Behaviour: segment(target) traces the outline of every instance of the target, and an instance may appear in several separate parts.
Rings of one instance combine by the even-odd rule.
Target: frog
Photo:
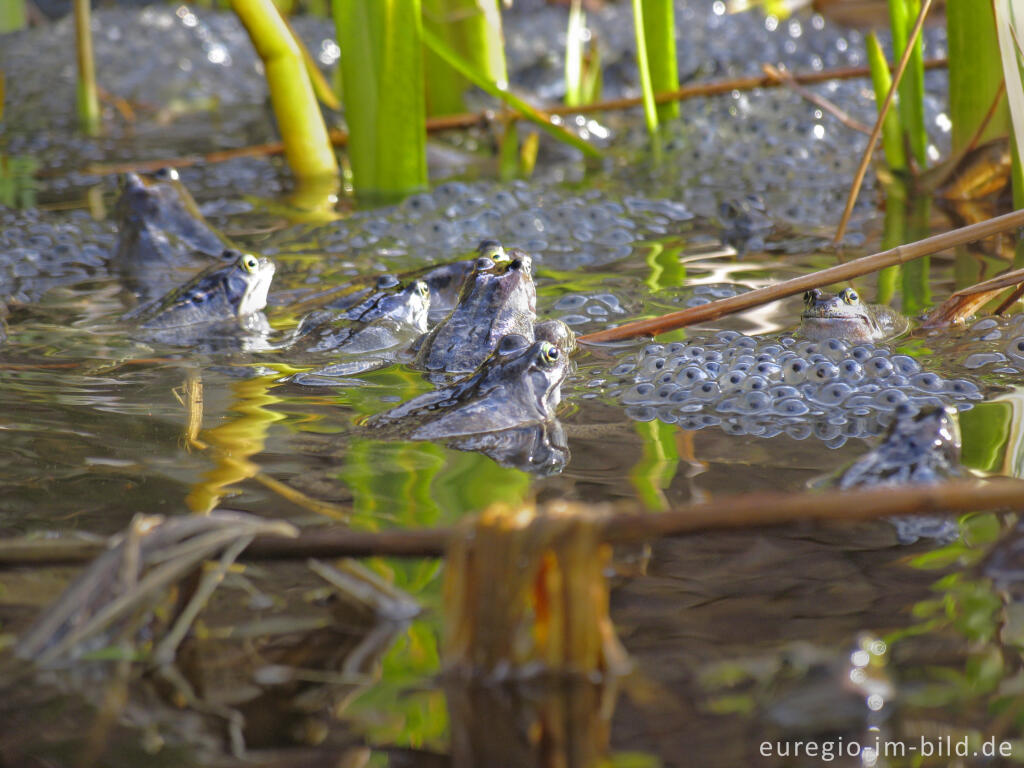
[[[804,308],[801,314],[800,335],[815,342],[835,338],[854,344],[871,343],[897,337],[909,331],[909,321],[905,316],[890,307],[862,302],[858,293],[849,286],[835,295],[816,288],[804,293]]]
[[[933,484],[964,477],[966,473],[960,462],[960,434],[955,409],[949,406],[926,406],[917,411],[905,404],[896,408],[894,420],[880,444],[840,472],[833,484],[842,491],[854,488],[916,484]],[[947,542],[958,536],[958,522],[947,517],[891,517],[900,542],[908,544],[925,537]]]
[[[536,291],[532,276],[532,258],[524,252],[513,248],[507,261],[495,261],[488,256],[479,256],[462,286],[456,307],[418,342],[415,366],[426,371],[456,374],[473,372],[497,347],[502,338],[508,335],[518,335],[532,342],[535,338],[534,325],[536,318]]]
[[[262,312],[266,305],[268,292],[275,272],[275,264],[269,259],[235,251],[224,251],[222,257],[226,264],[212,266],[158,300],[127,314],[124,319],[144,329],[169,330],[220,323],[237,323],[245,328],[254,329],[261,324]]]
[[[548,340],[537,341],[520,334],[507,334],[471,375],[459,381],[418,396],[385,412],[374,415],[363,421],[363,426],[373,431],[375,436],[396,437],[414,440],[444,440],[459,439],[539,425],[554,420],[561,395],[561,385],[568,373],[571,362],[569,356]]]
[[[345,351],[355,353],[387,349],[413,340],[427,331],[427,321],[431,294],[428,285],[420,279],[405,286],[399,285],[376,291],[365,297],[363,301],[343,311],[321,310],[306,316],[301,322],[296,334],[298,341],[295,346],[309,352]]]
[[[118,232],[114,263],[124,273],[129,285],[145,301],[160,295],[188,275],[220,261],[225,251],[233,249],[232,243],[208,225],[187,189],[181,184],[177,171],[166,167],[147,179],[133,173],[127,174],[115,210]]]
[[[375,292],[407,284],[416,280],[423,280],[430,289],[430,301],[429,324],[434,325],[446,316],[455,306],[462,286],[467,276],[472,272],[475,262],[475,258],[426,266],[396,274],[386,273],[375,276],[369,275],[357,276],[347,283],[306,299],[293,305],[293,309],[302,310],[319,307],[338,310],[346,310],[360,303]],[[476,248],[477,257],[487,257],[496,262],[511,260],[501,243],[494,240],[482,240]]]

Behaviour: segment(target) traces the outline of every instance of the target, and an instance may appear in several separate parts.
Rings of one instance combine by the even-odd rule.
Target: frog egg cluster
[[[1024,373],[1024,313],[1008,317],[986,317],[976,321],[963,332],[926,340],[929,347],[938,356],[952,361],[958,367],[970,371],[972,376],[977,376],[995,384],[1019,384],[1020,378]]]
[[[0,299],[10,296],[15,302],[32,303],[54,286],[74,284],[90,278],[102,270],[115,246],[116,236],[109,222],[96,222],[83,210],[59,217],[34,209],[19,211],[0,208]]]
[[[499,239],[504,245],[522,247],[550,268],[575,269],[585,266],[606,264],[629,256],[634,242],[675,232],[693,217],[686,207],[672,200],[661,200],[633,194],[619,198],[595,189],[580,195],[519,181],[508,184],[447,182],[428,192],[411,196],[395,207],[359,212],[341,222],[311,230],[295,228],[277,235],[267,253],[309,246],[311,239],[318,249],[349,253],[354,260],[371,260],[383,251],[392,256],[410,256],[420,264],[450,259],[454,253],[471,251],[482,238]]]
[[[697,342],[647,345],[635,358],[621,362],[610,371],[625,384],[615,394],[632,419],[646,421],[657,419],[689,429],[717,427],[730,434],[771,437],[784,433],[795,439],[814,437],[837,449],[849,438],[880,435],[891,421],[895,410],[902,404],[915,409],[928,405],[954,404],[964,409],[983,397],[978,385],[966,379],[948,379],[923,369],[916,359],[881,346],[848,344],[836,338],[815,343],[787,336],[772,338],[749,337],[733,331],[724,331]]]

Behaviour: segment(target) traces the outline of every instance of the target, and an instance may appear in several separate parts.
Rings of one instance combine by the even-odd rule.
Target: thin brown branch
[[[834,243],[839,245],[845,232],[869,164],[882,129],[885,118],[891,106],[900,83],[904,75],[916,42],[921,32],[926,17],[931,5],[931,0],[924,0],[895,73],[888,93],[879,112],[850,189],[844,210],[834,238]]]
[[[1024,269],[1017,269],[1003,274],[958,291],[929,313],[922,326],[926,328],[941,327],[962,322],[1008,287],[1015,287],[1009,298],[994,313],[999,314],[1020,296],[1020,286],[1024,279]]]
[[[263,144],[209,153],[140,161],[90,165],[85,172],[101,175],[138,171],[154,171],[166,167],[187,167],[202,164],[212,164],[242,157],[260,157],[277,155],[283,153],[283,142],[271,142]],[[684,86],[674,91],[664,92],[654,95],[657,104],[740,91],[781,86],[785,83],[768,75],[736,78]],[[518,118],[518,113],[510,110],[489,110],[477,113],[466,113],[429,118],[426,123],[427,132],[433,132],[465,128]],[[559,105],[546,109],[545,114],[558,116],[623,110],[642,105],[642,97],[607,100],[574,107]],[[791,74],[793,83],[805,85],[837,80],[866,78],[871,75],[868,67],[846,67],[822,71]],[[328,133],[334,147],[347,145],[348,133],[340,130],[333,130]],[[943,68],[948,65],[945,58],[926,60],[925,69]]]
[[[837,105],[796,82],[792,74],[766,63],[762,65],[762,69],[768,76],[780,81],[802,98],[838,119],[842,124],[856,131],[866,134],[870,134],[871,130],[868,126],[853,118]]]
[[[847,280],[891,266],[903,263],[953,247],[1019,227],[1024,226],[1024,209],[857,259],[806,275],[727,298],[657,317],[633,322],[578,337],[580,343],[608,342],[643,336],[652,336],[689,325],[714,320],[726,315],[750,309],[789,296]]]
[[[656,514],[611,509],[603,525],[605,540],[619,542],[680,536],[709,531],[786,525],[807,521],[852,522],[899,515],[958,514],[977,511],[1024,510],[1024,482],[1015,479],[999,478],[983,482],[968,480],[926,486],[886,487],[847,491],[750,493],[723,497]],[[438,528],[361,532],[339,527],[317,528],[294,538],[257,537],[240,559],[260,561],[369,556],[442,557],[455,528]],[[85,563],[105,550],[104,544],[52,540],[0,539],[0,566]]]

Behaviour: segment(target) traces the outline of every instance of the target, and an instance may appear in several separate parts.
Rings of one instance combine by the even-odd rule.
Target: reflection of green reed
[[[1011,392],[999,396],[992,400],[978,404],[973,408],[960,414],[960,421],[963,444],[963,463],[967,466],[984,472],[1015,477],[1024,477],[1024,388],[1017,387]]]
[[[1012,600],[1005,604],[990,579],[971,576],[966,569],[983,558],[992,545],[1005,533],[1003,522],[994,513],[969,514],[960,519],[961,539],[910,560],[912,567],[927,570],[961,566],[964,570],[953,572],[938,580],[931,588],[938,596],[915,603],[912,612],[916,623],[885,638],[889,647],[918,635],[952,635],[961,639],[966,657],[961,669],[952,665],[927,665],[913,673],[917,683],[904,692],[904,705],[929,709],[977,706],[989,715],[1003,710],[1010,716],[1001,727],[1015,733],[1022,724],[1020,685],[1015,684],[1019,662],[1008,663],[1006,646],[1024,646],[1016,616],[1022,612]],[[990,723],[983,729],[969,729],[965,735],[979,742],[992,732]]]
[[[645,259],[650,271],[645,281],[653,293],[668,287],[677,287],[683,285],[686,277],[686,268],[679,257],[685,246],[677,238],[673,238],[668,246],[662,242],[654,241],[648,242],[649,251]]]
[[[346,712],[346,716],[354,719],[370,744],[382,744],[424,749],[445,750],[448,746],[448,714],[443,692],[428,687],[430,678],[436,675],[440,667],[438,640],[439,627],[436,619],[413,621],[405,635],[397,640],[382,658],[380,679],[377,684],[360,692]]]
[[[494,502],[518,503],[524,499],[530,488],[530,476],[517,470],[500,467],[487,457],[477,453],[453,451],[428,442],[393,441],[389,442],[356,436],[348,438],[345,458],[337,476],[353,491],[353,520],[356,525],[376,529],[385,517],[391,524],[413,527],[455,520],[472,511],[478,511]],[[401,367],[393,367],[373,377],[376,384],[387,383],[389,390],[409,399],[428,388],[418,373]],[[343,390],[344,404],[363,416],[379,409],[381,405],[377,396],[369,389],[355,387]]]
[[[668,508],[668,502],[663,491],[669,487],[678,470],[679,462],[679,455],[675,440],[678,427],[656,420],[649,422],[637,422],[634,429],[643,440],[643,455],[630,471],[630,479],[640,500],[647,509],[661,511]]]
[[[30,156],[7,156],[0,153],[0,205],[11,208],[34,208],[36,203],[37,184],[34,175],[39,166],[38,161]]]
[[[189,508],[199,514],[207,513],[216,507],[232,486],[255,475],[260,468],[248,459],[263,450],[270,425],[284,418],[282,414],[267,407],[281,401],[269,392],[275,381],[274,375],[232,382],[231,388],[236,399],[230,409],[238,417],[203,433],[203,440],[216,449],[214,467],[203,475],[203,479],[194,485],[186,499]]]

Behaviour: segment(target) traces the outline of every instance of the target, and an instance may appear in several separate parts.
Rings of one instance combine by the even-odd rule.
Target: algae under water
[[[353,423],[431,388],[419,373],[400,365],[305,386],[285,351],[185,349],[134,336],[116,322],[135,301],[112,266],[114,178],[89,173],[89,164],[268,140],[260,81],[244,34],[231,16],[158,7],[136,12],[100,11],[97,45],[104,87],[125,99],[174,107],[93,142],[73,136],[69,76],[57,59],[33,54],[68,45],[66,22],[5,37],[0,52],[9,92],[0,148],[14,163],[20,192],[3,200],[42,207],[0,208],[0,297],[9,307],[0,359],[0,531],[5,535],[122,531],[136,512],[182,515],[226,506],[312,528],[332,521],[323,510],[347,509],[358,528],[417,527],[453,522],[498,500],[639,501],[653,513],[682,503],[744,491],[797,490],[864,454],[902,403],[958,406],[966,466],[980,473],[1019,476],[1023,329],[1017,320],[982,319],[967,330],[858,346],[812,349],[789,336],[801,311],[796,298],[667,338],[584,350],[565,386],[559,415],[570,455],[561,471],[540,478],[473,453],[430,443],[378,440]],[[920,742],[920,738],[1010,739],[1020,759],[1018,608],[1009,567],[988,577],[969,568],[1010,523],[988,514],[962,519],[958,541],[903,544],[889,522],[714,534],[657,543],[614,583],[611,616],[639,680],[619,698],[611,721],[586,719],[592,691],[571,691],[569,701],[471,701],[437,682],[439,562],[373,560],[371,567],[432,609],[415,622],[375,626],[337,608],[304,565],[262,565],[228,575],[182,668],[206,706],[186,706],[153,680],[97,657],[26,679],[3,661],[0,759],[68,764],[84,745],[101,765],[223,764],[232,727],[253,758],[282,765],[344,759],[382,765],[437,765],[474,707],[492,754],[509,744],[510,764],[530,764],[529,738],[495,727],[573,709],[573,738],[596,742],[575,764],[591,764],[606,747],[617,764],[817,764],[763,753],[764,741]],[[540,319],[558,318],[582,332],[711,300],[835,263],[826,244],[864,138],[784,89],[731,94],[687,103],[656,160],[645,153],[639,116],[582,121],[576,126],[607,145],[608,162],[597,171],[545,141],[534,180],[503,183],[475,179],[486,134],[463,132],[437,140],[458,176],[392,207],[361,210],[328,225],[285,225],[257,199],[282,195],[280,167],[262,158],[181,170],[208,218],[242,244],[278,263],[267,314],[278,334],[297,326],[294,304],[358,275],[412,269],[464,255],[485,237],[523,248],[534,257]],[[721,16],[705,3],[678,3],[685,77],[756,73],[762,59],[797,70],[861,64],[863,36],[809,13],[774,23],[760,14]],[[1006,255],[986,245],[853,283],[867,300],[891,301],[912,314],[1006,265]],[[562,69],[548,61],[566,10],[548,7],[511,13],[507,24],[513,81],[555,98]],[[17,568],[0,573],[0,646],[22,630],[69,579],[68,568]],[[611,49],[605,81],[611,95],[635,88],[627,10],[612,4],[593,20]],[[876,250],[884,227],[867,188],[845,244],[847,255]],[[868,122],[875,107],[863,82],[815,87]],[[188,395],[202,387],[202,451],[186,449]],[[306,19],[298,26],[325,65],[333,62],[328,28]],[[931,73],[927,106],[941,151],[942,74]],[[887,216],[906,219],[907,239],[928,233],[930,214],[901,212],[891,199]],[[264,476],[331,507],[300,504],[256,480]],[[929,55],[942,55],[942,33],[931,31]]]

